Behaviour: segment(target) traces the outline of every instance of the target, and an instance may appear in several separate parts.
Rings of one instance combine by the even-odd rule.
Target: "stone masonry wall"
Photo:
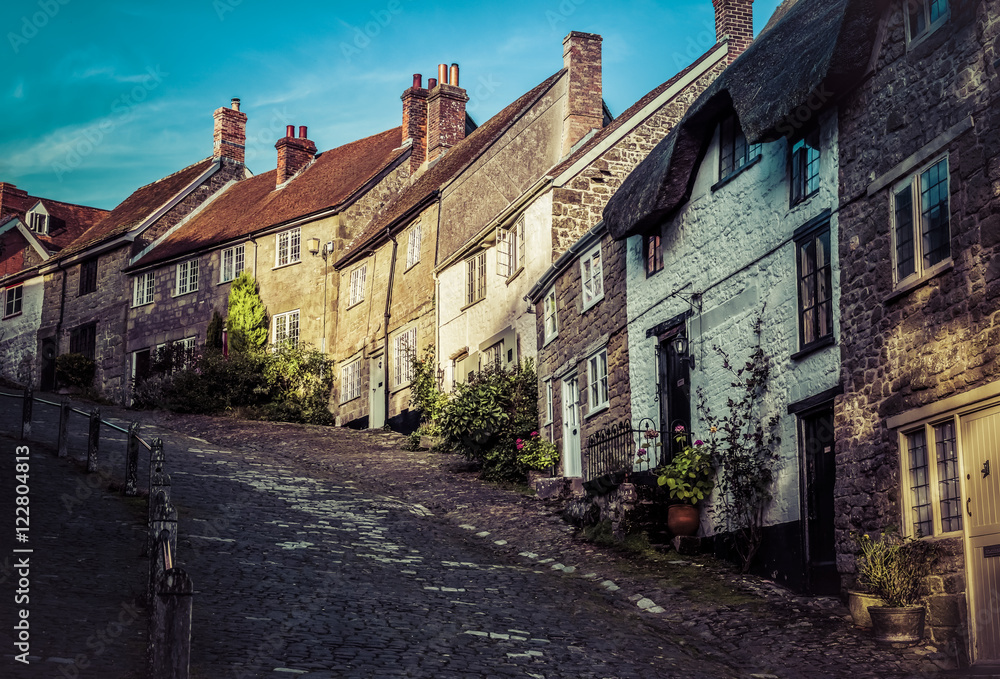
[[[852,579],[855,570],[851,532],[901,524],[901,507],[909,491],[901,477],[898,432],[887,427],[886,418],[910,409],[927,405],[1000,379],[1000,211],[995,197],[1000,194],[1000,117],[997,105],[996,42],[1000,27],[1000,3],[968,0],[952,3],[950,19],[925,40],[907,49],[900,2],[893,3],[875,74],[844,100],[841,110],[841,236],[839,244],[842,267],[842,378],[846,392],[837,409],[838,473],[836,492],[838,569]],[[890,196],[895,180],[869,197],[868,185],[971,115],[975,126],[942,146],[940,153],[948,153],[952,266],[902,292],[894,292]],[[943,541],[945,556],[936,575],[928,581],[931,639],[942,644],[962,633],[965,613],[965,576],[961,537]],[[922,163],[908,172],[923,170]]]

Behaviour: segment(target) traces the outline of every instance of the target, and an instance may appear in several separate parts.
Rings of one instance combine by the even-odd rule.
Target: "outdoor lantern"
[[[689,344],[688,339],[684,336],[678,336],[673,339],[672,344],[674,350],[679,360],[683,363],[687,363],[690,368],[694,368],[694,357],[688,354]]]

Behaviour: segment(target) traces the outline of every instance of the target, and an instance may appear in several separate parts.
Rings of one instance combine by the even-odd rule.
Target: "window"
[[[544,341],[547,343],[556,337],[558,333],[555,290],[553,287],[546,295],[544,299],[543,306]]]
[[[48,214],[32,212],[28,214],[29,220],[29,229],[37,233],[44,235],[48,233]]]
[[[903,433],[904,475],[909,492],[907,499],[907,528],[912,536],[925,537],[962,530],[962,510],[954,418],[941,422],[925,425]]]
[[[499,342],[490,346],[481,352],[480,357],[480,368],[484,369],[489,367],[500,368],[502,364],[502,357],[503,343]]]
[[[466,275],[467,285],[466,304],[471,305],[483,299],[486,293],[486,252],[484,251],[476,255],[466,261],[467,277]]]
[[[604,295],[602,264],[600,243],[587,253],[580,259],[583,310],[586,310],[602,299]]]
[[[181,295],[197,291],[198,289],[198,259],[193,259],[177,264],[176,269],[176,290],[175,295]]]
[[[220,284],[234,280],[243,270],[245,265],[245,243],[240,245],[225,249],[221,252],[220,259]]]
[[[646,273],[647,277],[663,269],[663,260],[660,234],[657,232],[644,234],[644,248]]]
[[[407,245],[406,268],[408,269],[420,261],[421,234],[421,225],[419,221],[412,226],[409,235]]]
[[[525,223],[522,215],[512,227],[505,229],[497,228],[497,274],[504,277],[510,277],[516,274],[524,266],[525,254]]]
[[[932,267],[951,258],[950,233],[949,182],[948,161],[947,157],[937,161],[926,169],[907,178],[896,186],[893,195],[895,278],[897,285],[910,277],[919,278],[931,272]]]
[[[134,280],[133,308],[153,302],[154,288],[154,272],[150,271],[139,275]]]
[[[831,252],[830,245],[830,231],[828,222],[823,229],[813,231],[796,240],[799,299],[800,350],[831,336],[833,331]]]
[[[819,168],[820,164],[819,129],[815,128],[810,132],[791,145],[791,204],[795,205],[809,197],[819,189]]]
[[[95,361],[96,353],[96,323],[88,323],[72,330],[70,334],[70,342],[69,349],[70,353],[76,353],[81,354],[90,359]]]
[[[340,403],[344,403],[360,397],[361,393],[361,360],[358,359],[342,367],[341,374],[341,385],[342,383]]]
[[[292,347],[297,347],[299,338],[299,310],[295,310],[286,313],[275,315],[273,323],[273,344],[277,346],[286,345]]]
[[[299,262],[300,260],[300,228],[297,227],[276,235],[276,261],[275,266],[278,267]]]
[[[80,266],[79,283],[79,297],[97,291],[98,258],[83,261]]]
[[[609,398],[607,363],[607,350],[603,349],[588,360],[588,382],[589,386],[588,413],[592,413],[608,406]]]
[[[724,180],[745,167],[752,161],[760,156],[761,144],[748,144],[737,118],[733,113],[720,124],[720,180]]]
[[[416,351],[416,327],[414,326],[396,335],[393,339],[393,387],[399,387],[411,383],[413,370],[412,359]]]
[[[366,271],[367,266],[363,265],[351,271],[350,278],[350,282],[348,302],[348,307],[354,306],[364,300],[365,293]]]
[[[23,285],[7,288],[4,293],[4,318],[10,317],[21,313],[23,300]]]
[[[549,424],[553,422],[554,416],[554,397],[552,380],[548,378],[545,382],[545,424]]]
[[[906,17],[907,37],[909,41],[914,41],[931,33],[946,20],[949,14],[949,8],[947,0],[908,0],[904,4],[904,10]]]
[[[195,362],[196,347],[196,338],[194,336],[173,342],[176,348],[177,354],[175,354],[177,363],[174,367],[178,370],[185,370],[193,366]]]

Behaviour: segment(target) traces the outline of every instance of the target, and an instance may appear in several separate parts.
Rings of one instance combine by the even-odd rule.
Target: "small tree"
[[[411,404],[420,413],[421,427],[424,432],[431,436],[440,434],[440,418],[449,400],[448,394],[440,390],[435,362],[434,347],[430,346],[425,349],[422,357],[418,355],[416,351],[412,351],[410,357],[412,368],[411,391]]]
[[[228,327],[230,348],[234,351],[245,353],[263,349],[266,345],[268,336],[268,318],[266,309],[259,295],[259,289],[256,281],[247,270],[243,270],[234,280],[231,285],[228,303]]]
[[[206,348],[220,350],[223,348],[223,334],[224,320],[217,310],[213,310],[213,314],[206,331]]]

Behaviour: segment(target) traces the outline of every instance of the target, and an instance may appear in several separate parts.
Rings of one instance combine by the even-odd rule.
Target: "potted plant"
[[[674,437],[682,446],[669,462],[658,470],[658,485],[666,488],[670,498],[676,502],[668,507],[668,528],[675,535],[683,536],[696,534],[700,523],[697,503],[706,498],[713,488],[715,470],[712,464],[712,456],[704,442],[698,439],[689,444],[689,438],[682,425],[675,428]]]
[[[875,639],[887,643],[917,643],[923,636],[926,611],[920,600],[920,589],[922,578],[928,574],[935,558],[935,547],[932,543],[902,537],[892,528],[878,534],[877,538],[864,534],[857,537],[859,552],[857,563],[860,583],[881,600],[883,604],[868,606]]]

